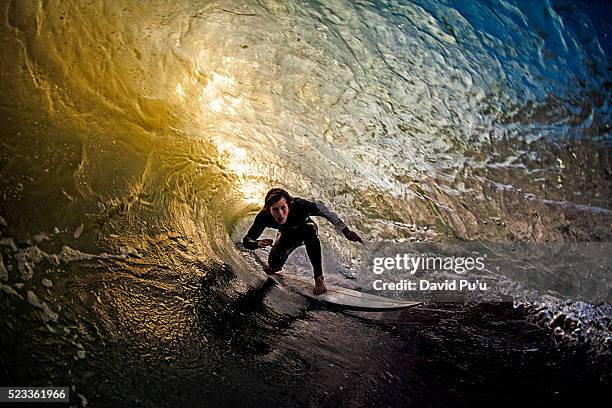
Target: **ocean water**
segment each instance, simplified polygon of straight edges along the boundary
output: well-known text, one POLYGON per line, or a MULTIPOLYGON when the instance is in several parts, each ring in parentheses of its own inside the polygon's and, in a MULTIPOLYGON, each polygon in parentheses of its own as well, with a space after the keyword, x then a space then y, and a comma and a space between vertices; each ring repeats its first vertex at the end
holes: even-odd
MULTIPOLYGON (((504 276, 504 297, 469 303, 428 302, 416 308, 392 314, 362 314, 329 309, 269 284, 253 259, 236 247, 269 187, 282 186, 297 196, 323 201, 368 241, 364 247, 349 243, 324 221, 319 222, 327 280, 363 288, 373 279, 366 262, 374 248, 408 242, 462 243, 466 241, 538 244, 608 243, 612 235, 612 173, 610 161, 611 7, 604 1, 181 1, 5 1, 0 1, 0 385, 72 386, 72 406, 419 406, 562 405, 587 402, 609 390, 612 339, 609 268, 591 275, 576 267, 583 286, 604 288, 597 300, 537 290, 512 275, 504 276)), ((304 252, 297 252, 288 269, 304 264, 304 252)))

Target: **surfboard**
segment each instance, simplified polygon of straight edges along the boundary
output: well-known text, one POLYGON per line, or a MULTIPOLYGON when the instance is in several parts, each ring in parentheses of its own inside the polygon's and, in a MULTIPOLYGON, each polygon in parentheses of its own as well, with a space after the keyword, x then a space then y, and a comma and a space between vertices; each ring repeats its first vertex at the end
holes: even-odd
POLYGON ((341 307, 342 309, 364 311, 387 311, 398 310, 413 307, 422 303, 416 302, 403 301, 370 294, 346 288, 337 285, 326 283, 327 290, 324 294, 316 295, 313 292, 314 282, 312 278, 277 273, 267 276, 276 283, 310 299, 341 307))
MULTIPOLYGON (((284 272, 274 274, 266 275, 278 285, 286 288, 307 298, 341 308, 347 310, 381 312, 405 309, 419 305, 423 302, 405 301, 387 298, 362 292, 326 282, 327 292, 320 295, 313 294, 314 283, 314 279, 284 272)), ((245 253, 247 259, 250 258, 263 267, 267 267, 267 262, 265 262, 257 252, 244 249, 239 241, 236 245, 241 252, 245 253)))

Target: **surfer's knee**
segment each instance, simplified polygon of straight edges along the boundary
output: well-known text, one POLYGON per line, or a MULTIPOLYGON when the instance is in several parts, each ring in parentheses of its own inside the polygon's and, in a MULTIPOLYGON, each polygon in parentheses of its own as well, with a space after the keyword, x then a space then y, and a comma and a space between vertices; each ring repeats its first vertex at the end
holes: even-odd
POLYGON ((277 272, 281 270, 286 260, 286 256, 283 256, 283 254, 278 253, 274 251, 271 251, 268 257, 268 264, 272 272, 277 272))

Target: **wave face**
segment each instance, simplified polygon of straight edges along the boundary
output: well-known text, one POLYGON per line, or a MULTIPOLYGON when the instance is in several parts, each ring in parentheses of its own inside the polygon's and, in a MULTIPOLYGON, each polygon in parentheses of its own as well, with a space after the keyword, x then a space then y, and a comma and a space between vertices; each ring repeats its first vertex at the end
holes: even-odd
MULTIPOLYGON (((222 345, 227 341, 274 361, 267 338, 278 325, 299 331, 305 322, 278 299, 274 307, 248 323, 239 316, 258 302, 261 272, 234 247, 270 187, 282 186, 297 196, 324 201, 371 242, 484 240, 503 241, 608 241, 612 238, 610 147, 610 7, 603 2, 375 1, 289 2, 268 0, 237 2, 151 1, 67 1, 1 1, 1 78, 0 237, 0 304, 8 317, 2 340, 18 350, 20 335, 42 328, 49 336, 24 342, 39 351, 57 344, 79 364, 87 360, 92 368, 117 370, 122 359, 105 360, 99 349, 111 343, 115 357, 127 353, 138 368, 136 353, 172 359, 183 352, 181 376, 198 365, 201 378, 215 378, 216 388, 227 389, 213 367, 223 362, 237 363, 222 345), (259 340, 247 340, 242 328, 259 340)), ((581 337, 595 355, 610 355, 609 305, 593 305, 536 294, 520 301, 530 318, 553 330, 569 318, 593 336, 581 337)), ((359 276, 366 254, 320 223, 327 268, 359 276)), ((63 359, 40 352, 56 379, 75 380, 61 369, 63 359)), ((5 377, 28 379, 45 372, 34 367, 29 373, 7 370, 5 377)), ((300 340, 288 336, 285 351, 299 354, 300 340)), ((288 359, 284 369, 303 370, 303 359, 288 359)), ((121 399, 113 391, 89 388, 82 396, 99 392, 121 399)), ((404 346, 389 338, 389 347, 400 353, 404 346)))

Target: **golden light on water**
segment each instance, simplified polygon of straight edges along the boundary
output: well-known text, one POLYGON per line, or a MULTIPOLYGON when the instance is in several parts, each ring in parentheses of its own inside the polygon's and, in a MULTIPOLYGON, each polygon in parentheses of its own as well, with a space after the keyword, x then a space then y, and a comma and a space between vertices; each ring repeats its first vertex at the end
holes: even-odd
POLYGON ((269 185, 256 180, 250 179, 243 179, 239 184, 239 189, 248 203, 257 204, 263 203, 264 196, 270 187, 269 185))
POLYGON ((183 87, 182 84, 178 83, 176 87, 176 91, 179 96, 180 96, 181 100, 184 100, 185 96, 185 92, 183 87))
POLYGON ((235 146, 229 142, 221 139, 216 141, 219 155, 224 158, 228 169, 235 173, 239 177, 238 189, 248 203, 260 203, 265 193, 270 187, 266 184, 254 179, 254 177, 260 176, 261 170, 254 160, 248 155, 246 150, 240 147, 235 146))
MULTIPOLYGON (((239 132, 240 123, 238 119, 228 119, 228 117, 242 117, 249 114, 249 105, 241 90, 240 82, 230 73, 226 71, 222 73, 206 69, 206 57, 197 60, 195 70, 187 77, 176 85, 176 94, 182 103, 196 102, 195 108, 200 110, 198 127, 210 129, 212 123, 219 133, 212 138, 217 147, 218 153, 227 169, 237 176, 236 187, 248 203, 260 203, 269 186, 255 179, 263 177, 262 168, 253 156, 253 152, 237 145, 232 142, 232 136, 239 132)), ((229 57, 223 57, 224 66, 234 67, 241 62, 229 57)))
POLYGON ((232 77, 222 75, 214 71, 212 76, 202 91, 199 101, 204 111, 211 110, 216 113, 226 113, 236 117, 238 114, 238 110, 242 103, 242 97, 231 96, 238 93, 236 88, 236 80, 232 77))
POLYGON ((237 175, 241 177, 249 174, 253 170, 248 162, 246 150, 235 146, 231 143, 222 139, 217 138, 216 142, 219 155, 228 161, 226 163, 228 169, 232 171, 237 175))

